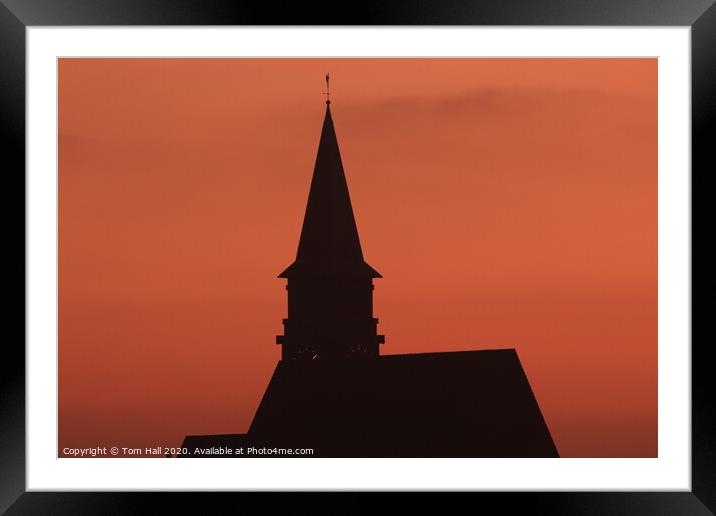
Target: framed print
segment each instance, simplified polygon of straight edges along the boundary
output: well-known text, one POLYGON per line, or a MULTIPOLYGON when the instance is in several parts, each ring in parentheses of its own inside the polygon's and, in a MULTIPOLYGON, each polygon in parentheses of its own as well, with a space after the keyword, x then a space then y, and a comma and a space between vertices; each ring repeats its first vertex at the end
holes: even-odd
POLYGON ((701 251, 694 229, 710 227, 703 181, 713 166, 708 134, 714 122, 713 82, 716 10, 706 2, 672 5, 551 5, 541 10, 515 2, 506 9, 461 4, 363 12, 349 21, 322 9, 318 18, 217 4, 211 9, 173 5, 134 6, 107 1, 104 8, 7 2, 2 12, 4 113, 10 150, 8 168, 25 178, 25 342, 13 342, 3 393, 3 509, 13 514, 133 512, 154 502, 206 510, 213 500, 245 496, 245 491, 465 491, 517 510, 549 514, 710 514, 714 509, 713 417, 710 374, 694 294, 711 289, 713 245, 701 251), (202 491, 167 499, 166 491, 202 491))

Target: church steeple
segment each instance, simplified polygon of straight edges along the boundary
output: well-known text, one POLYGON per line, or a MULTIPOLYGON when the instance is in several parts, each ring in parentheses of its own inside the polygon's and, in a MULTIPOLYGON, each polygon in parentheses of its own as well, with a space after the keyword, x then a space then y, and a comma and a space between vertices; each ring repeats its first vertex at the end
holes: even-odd
POLYGON ((288 318, 283 320, 285 334, 277 337, 277 343, 282 345, 282 360, 341 359, 355 357, 376 357, 385 338, 377 333, 377 320, 372 313, 373 278, 381 278, 380 274, 364 261, 361 247, 330 109, 330 100, 326 100, 326 110, 296 258, 278 277, 288 279, 288 318))
POLYGON ((380 278, 379 273, 364 261, 345 175, 330 109, 330 100, 327 99, 325 116, 298 248, 296 260, 278 276, 285 279, 297 274, 316 274, 321 275, 346 274, 380 278))

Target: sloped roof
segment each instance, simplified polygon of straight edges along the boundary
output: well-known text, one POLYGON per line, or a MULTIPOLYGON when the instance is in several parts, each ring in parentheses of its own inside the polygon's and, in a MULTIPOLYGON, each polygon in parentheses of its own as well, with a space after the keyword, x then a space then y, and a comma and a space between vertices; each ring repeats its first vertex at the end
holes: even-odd
POLYGON ((558 453, 515 349, 459 352, 391 355, 362 360, 295 362, 279 362, 245 439, 268 446, 314 448, 314 457, 557 457, 558 453))
POLYGON ((436 457, 556 457, 557 451, 515 349, 464 352, 387 355, 372 359, 297 363, 279 362, 249 430, 249 436, 259 436, 266 442, 295 442, 301 446, 315 448, 315 456, 436 457))

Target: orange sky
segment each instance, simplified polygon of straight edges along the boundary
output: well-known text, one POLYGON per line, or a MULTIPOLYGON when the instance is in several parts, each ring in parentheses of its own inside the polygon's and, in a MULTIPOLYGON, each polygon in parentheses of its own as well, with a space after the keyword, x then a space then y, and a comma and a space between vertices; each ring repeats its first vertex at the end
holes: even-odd
POLYGON ((185 434, 245 432, 280 354, 274 342, 286 313, 285 281, 275 278, 294 259, 324 112, 324 72, 331 71, 332 111, 365 257, 385 277, 375 281, 374 301, 385 354, 515 347, 562 456, 656 456, 657 447, 657 59, 61 59, 59 71, 59 446, 178 446, 185 434))

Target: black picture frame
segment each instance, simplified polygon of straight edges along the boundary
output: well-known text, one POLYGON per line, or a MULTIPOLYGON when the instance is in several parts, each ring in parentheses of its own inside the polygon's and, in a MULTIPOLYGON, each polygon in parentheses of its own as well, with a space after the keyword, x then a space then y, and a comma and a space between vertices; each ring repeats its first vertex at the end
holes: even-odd
MULTIPOLYGON (((470 25, 691 26, 692 124, 692 492, 625 492, 473 493, 475 507, 499 505, 501 513, 552 514, 644 514, 695 515, 716 513, 716 409, 714 405, 715 382, 709 352, 713 342, 707 329, 707 303, 695 302, 716 288, 716 241, 711 234, 713 209, 709 197, 709 177, 716 174, 716 155, 713 151, 716 138, 716 5, 713 0, 521 0, 444 0, 432 2, 385 1, 378 3, 297 3, 250 2, 223 0, 0 0, 0 125, 4 148, 2 166, 4 181, 14 180, 13 186, 7 186, 5 200, 25 195, 25 42, 27 26, 140 25, 470 25)), ((208 513, 226 503, 239 510, 237 497, 248 497, 248 493, 133 493, 25 492, 25 339, 6 338, 3 343, 0 408, 0 510, 15 515, 52 514, 129 514, 151 512, 150 506, 160 506, 163 513, 177 509, 208 513)), ((23 241, 23 271, 25 266, 25 232, 14 241, 23 241)), ((8 317, 16 326, 23 320, 24 316, 8 317)), ((13 310, 21 303, 12 301, 13 310)))

